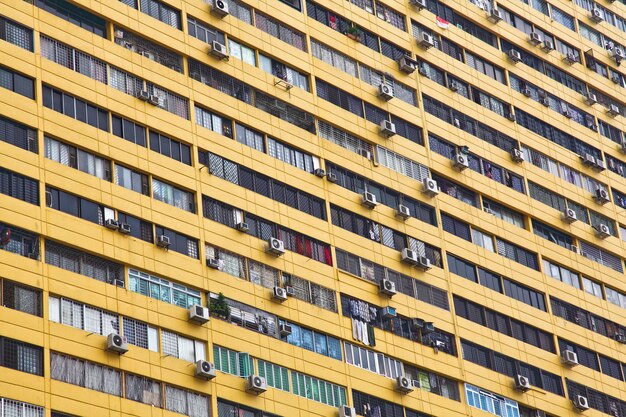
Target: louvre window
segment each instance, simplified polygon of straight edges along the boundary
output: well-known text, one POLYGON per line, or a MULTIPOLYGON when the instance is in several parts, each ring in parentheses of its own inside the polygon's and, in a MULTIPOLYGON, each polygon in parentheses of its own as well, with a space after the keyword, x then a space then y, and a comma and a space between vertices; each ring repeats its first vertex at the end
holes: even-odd
POLYGON ((38 346, 5 337, 0 337, 0 366, 35 375, 43 376, 43 348, 38 346))
POLYGON ((108 181, 111 181, 111 162, 108 160, 91 153, 54 139, 44 135, 44 141, 45 157, 62 164, 108 181))
POLYGON ((129 269, 129 289, 133 291, 167 303, 174 304, 185 309, 195 304, 201 304, 201 298, 200 291, 195 290, 180 284, 142 272, 133 269, 129 269))
POLYGON ((5 279, 0 279, 0 299, 3 306, 40 317, 42 316, 42 294, 41 290, 34 288, 5 279))
POLYGON ((28 77, 4 67, 0 66, 0 87, 4 88, 31 99, 35 99, 34 92, 34 81, 32 78, 28 77))
POLYGON ((259 359, 257 362, 258 370, 259 375, 265 379, 268 386, 290 392, 289 379, 289 371, 287 368, 270 363, 259 359))
POLYGON ((97 280, 118 285, 123 281, 123 266, 121 265, 94 255, 48 240, 45 245, 45 259, 46 263, 66 270, 93 278, 97 280))
POLYGON ((34 129, 22 124, 0 116, 0 141, 4 142, 35 153, 38 153, 38 146, 37 131, 34 129))
POLYGON ((293 394, 332 406, 337 407, 347 404, 346 388, 335 384, 291 370, 292 390, 293 394))
POLYGON ((108 132, 109 130, 109 117, 108 112, 92 104, 60 91, 52 87, 45 85, 43 87, 43 102, 44 106, 49 108, 82 122, 108 132))
POLYGON ((39 261, 40 251, 39 235, 8 224, 0 223, 0 236, 2 236, 3 241, 0 245, 0 249, 39 261))
POLYGON ((39 205, 39 184, 37 180, 27 177, 0 167, 0 194, 4 194, 35 205, 39 205))
POLYGON ((15 45, 28 51, 33 52, 34 48, 33 37, 33 30, 0 15, 0 39, 15 45))
POLYGON ((219 371, 237 376, 246 377, 254 373, 254 367, 253 358, 248 353, 242 352, 238 352, 213 344, 213 355, 215 367, 219 371))

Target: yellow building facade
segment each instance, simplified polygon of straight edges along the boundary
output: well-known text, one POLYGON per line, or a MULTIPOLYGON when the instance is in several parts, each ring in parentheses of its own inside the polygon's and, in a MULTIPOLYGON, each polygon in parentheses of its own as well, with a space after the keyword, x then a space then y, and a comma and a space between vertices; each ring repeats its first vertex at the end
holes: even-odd
POLYGON ((0 401, 0 416, 233 416, 502 417, 626 416, 626 294, 624 272, 626 237, 626 131, 625 114, 626 2, 618 1, 346 0, 0 0, 0 401))

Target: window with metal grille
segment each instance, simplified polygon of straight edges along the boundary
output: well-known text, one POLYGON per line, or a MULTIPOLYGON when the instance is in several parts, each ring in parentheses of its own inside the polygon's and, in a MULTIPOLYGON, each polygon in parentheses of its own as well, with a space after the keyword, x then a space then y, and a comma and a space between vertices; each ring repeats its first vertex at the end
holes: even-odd
POLYGON ((31 52, 34 52, 33 29, 29 28, 2 16, 0 16, 0 39, 1 39, 31 52))
POLYGON ((0 279, 0 299, 3 306, 23 312, 41 317, 42 317, 42 294, 41 290, 34 288, 5 279, 0 279))
POLYGON ((206 417, 211 415, 210 408, 210 397, 202 394, 168 385, 165 385, 165 409, 192 417, 206 417))
POLYGON ((39 239, 40 241, 39 235, 33 233, 17 227, 4 223, 0 223, 0 250, 4 250, 26 257, 36 260, 39 260, 40 252, 39 239))
POLYGON ((158 351, 157 329, 145 323, 124 316, 122 322, 123 335, 130 344, 153 351, 158 351))
POLYGON ((519 246, 506 241, 498 237, 497 236, 496 243, 497 253, 500 255, 526 266, 539 271, 539 268, 536 254, 525 249, 519 246))
MULTIPOLYGON (((0 410, 2 410, 2 417, 44 417, 44 413, 45 411, 44 407, 38 406, 31 404, 27 403, 0 397, 0 410)), ((65 417, 61 415, 56 415, 53 411, 52 417, 65 417)))
POLYGON ((147 273, 132 269, 129 269, 129 290, 169 303, 177 305, 184 308, 188 308, 195 304, 201 304, 201 298, 200 291, 195 290, 178 283, 174 283, 168 280, 151 275, 147 273))
POLYGON ((163 353, 189 362, 194 362, 206 359, 206 346, 205 342, 188 338, 163 329, 161 331, 161 340, 163 353))
POLYGON ((116 263, 102 258, 61 244, 50 240, 46 240, 45 247, 45 262, 48 264, 102 281, 108 283, 123 282, 123 275, 124 269, 122 265, 116 263))
POLYGON ((182 30, 180 11, 158 0, 139 0, 140 11, 150 16, 163 22, 168 25, 180 30, 182 30))
POLYGON ((181 73, 183 72, 183 60, 181 55, 171 50, 153 42, 135 33, 117 26, 114 26, 114 32, 115 36, 114 41, 118 44, 162 65, 181 73))
POLYGON ((0 337, 0 366, 1 366, 36 375, 43 376, 43 348, 39 346, 34 345, 5 337, 0 337))

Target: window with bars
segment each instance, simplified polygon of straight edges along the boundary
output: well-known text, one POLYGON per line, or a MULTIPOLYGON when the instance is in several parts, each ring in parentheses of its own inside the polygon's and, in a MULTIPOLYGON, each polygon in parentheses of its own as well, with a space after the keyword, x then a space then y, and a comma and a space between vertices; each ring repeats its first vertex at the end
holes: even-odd
POLYGON ((196 124, 211 130, 217 133, 225 136, 231 138, 233 137, 233 122, 232 120, 205 109, 196 105, 195 108, 196 124))
POLYGON ((255 26, 259 29, 289 44, 302 51, 307 52, 307 46, 305 34, 282 23, 276 19, 264 13, 255 10, 255 26))
POLYGON ((178 10, 158 0, 139 0, 139 7, 140 11, 164 23, 177 29, 182 30, 181 19, 181 12, 178 10))
POLYGON ((107 63, 101 60, 45 35, 40 34, 41 54, 43 57, 72 70, 87 76, 102 83, 107 84, 107 63))
POLYGON ((39 346, 5 337, 0 337, 0 366, 36 375, 43 376, 43 348, 39 346))
POLYGON ((352 390, 352 396, 357 415, 370 416, 381 415, 387 417, 404 417, 406 412, 406 417, 432 417, 431 415, 419 412, 403 407, 402 406, 365 393, 354 390, 352 390))
POLYGON ((496 246, 498 254, 535 270, 539 270, 539 268, 536 254, 510 242, 509 242, 498 237, 496 239, 496 246))
POLYGON ((28 51, 32 52, 34 51, 33 30, 29 28, 2 16, 0 16, 0 39, 8 42, 28 51))
POLYGON ((111 161, 86 151, 52 138, 48 136, 44 136, 44 143, 45 157, 54 161, 81 171, 107 181, 111 181, 111 161))
POLYGON ((425 178, 429 177, 429 168, 425 165, 419 163, 379 145, 376 148, 378 158, 378 162, 382 165, 392 170, 421 182, 425 178))
POLYGON ((308 172, 312 173, 315 169, 320 167, 320 162, 318 157, 311 155, 273 138, 268 136, 267 141, 267 154, 286 163, 308 172))
POLYGON ((48 300, 50 321, 59 323, 70 326, 93 333, 105 336, 112 333, 120 333, 120 321, 118 315, 83 303, 65 298, 54 296, 50 296, 48 300))
POLYGON ((623 272, 623 262, 621 258, 610 253, 596 246, 583 241, 579 239, 579 249, 581 254, 585 257, 601 264, 608 267, 621 273, 623 272))
POLYGON ((373 154, 373 146, 369 143, 337 127, 331 125, 322 120, 318 120, 319 134, 320 137, 350 151, 358 154, 362 156, 365 154, 369 155, 369 159, 371 159, 373 154))
POLYGON ((164 394, 165 402, 165 409, 171 411, 189 416, 190 417, 206 417, 211 415, 210 409, 211 409, 210 397, 202 394, 169 385, 165 385, 165 390, 164 394))
POLYGON ((53 87, 43 84, 43 106, 54 110, 72 118, 107 132, 109 131, 109 115, 107 111, 96 106, 90 103, 63 92, 53 87))
POLYGON ((0 87, 24 96, 31 99, 35 99, 34 90, 34 80, 31 78, 14 71, 6 67, 0 66, 0 87))
POLYGON ((566 378, 567 389, 570 400, 574 400, 577 395, 581 395, 588 399, 589 408, 614 416, 623 416, 626 412, 626 402, 622 400, 609 395, 566 378))
POLYGON ((614 338, 620 335, 626 338, 626 328, 617 323, 596 315, 574 305, 566 302, 555 297, 551 296, 550 301, 552 309, 552 313, 557 316, 597 333, 610 338, 614 338))
POLYGON ((122 265, 116 263, 102 258, 61 244, 50 240, 46 240, 45 245, 45 261, 46 263, 66 270, 93 278, 97 280, 109 283, 118 283, 123 282, 123 275, 124 269, 122 265))
POLYGON ((184 210, 192 213, 196 213, 195 206, 195 197, 193 192, 183 190, 177 187, 152 177, 152 194, 154 199, 184 210))
POLYGON ((114 39, 115 43, 158 63, 180 73, 183 73, 183 59, 181 55, 172 51, 141 36, 118 26, 114 26, 114 31, 115 35, 114 39))
POLYGON ((131 290, 167 303, 174 304, 180 307, 188 308, 195 304, 201 304, 201 296, 200 291, 195 290, 180 284, 133 269, 129 269, 129 289, 131 290))
MULTIPOLYGON (((26 257, 36 260, 39 260, 40 254, 40 240, 39 235, 11 225, 3 223, 0 223, 0 234, 1 238, 0 246, 0 250, 4 250, 26 257)), ((1 177, 1 170, 0 172, 0 179, 1 177)))
POLYGON ((7 118, 0 116, 0 141, 4 142, 35 153, 38 153, 38 147, 37 130, 7 118))
MULTIPOLYGON (((44 407, 38 406, 28 403, 18 401, 6 398, 0 397, 0 410, 2 410, 1 417, 44 417, 44 413, 45 411, 44 407)), ((57 417, 54 412, 53 412, 51 417, 57 417)), ((58 417, 65 417, 60 415, 58 417)))
MULTIPOLYGON (((158 351, 158 344, 157 329, 143 322, 133 319, 127 317, 123 317, 122 324, 123 335, 130 344, 156 352, 158 351)), ((165 351, 165 344, 163 344, 164 353, 169 353, 165 351)))
POLYGON ((42 294, 41 290, 34 288, 6 279, 0 278, 0 298, 2 306, 20 311, 26 313, 41 317, 43 316, 42 309, 42 294))

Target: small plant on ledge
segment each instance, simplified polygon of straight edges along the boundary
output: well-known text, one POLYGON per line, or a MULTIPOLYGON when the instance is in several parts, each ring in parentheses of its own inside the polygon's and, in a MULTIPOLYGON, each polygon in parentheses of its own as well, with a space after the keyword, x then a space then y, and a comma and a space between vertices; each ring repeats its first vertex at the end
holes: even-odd
POLYGON ((351 24, 345 32, 346 36, 358 42, 361 40, 361 32, 359 28, 355 25, 351 24))
POLYGON ((220 318, 224 319, 228 319, 230 315, 230 307, 227 303, 223 293, 220 292, 217 298, 210 298, 209 309, 211 315, 220 318))

